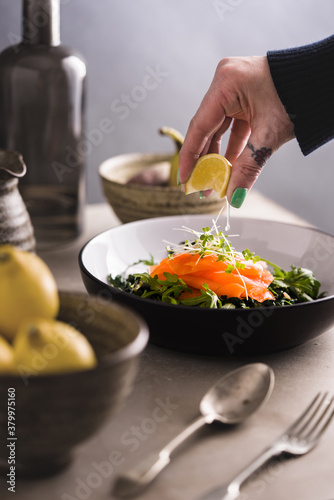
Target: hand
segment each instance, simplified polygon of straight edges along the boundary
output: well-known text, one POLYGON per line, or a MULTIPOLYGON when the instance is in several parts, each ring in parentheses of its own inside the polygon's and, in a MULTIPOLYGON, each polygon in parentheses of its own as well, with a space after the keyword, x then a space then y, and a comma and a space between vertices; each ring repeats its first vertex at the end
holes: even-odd
POLYGON ((227 197, 232 206, 239 208, 244 200, 247 192, 252 186, 261 172, 262 168, 269 156, 286 142, 294 138, 294 127, 278 95, 271 77, 268 61, 265 56, 244 58, 225 58, 218 65, 213 81, 198 110, 190 123, 179 157, 179 179, 182 185, 187 181, 196 161, 200 156, 210 153, 220 153, 222 135, 226 132, 231 124, 231 131, 225 155, 233 166, 227 192, 227 197))

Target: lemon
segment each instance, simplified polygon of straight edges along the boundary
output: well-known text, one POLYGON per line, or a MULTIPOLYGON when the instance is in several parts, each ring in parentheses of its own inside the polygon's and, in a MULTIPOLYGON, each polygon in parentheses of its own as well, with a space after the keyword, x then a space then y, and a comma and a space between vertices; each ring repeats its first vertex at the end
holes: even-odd
POLYGON ((93 368, 97 363, 96 357, 93 348, 85 336, 72 326, 66 323, 60 321, 35 318, 22 323, 15 337, 13 346, 16 368, 19 374, 24 375, 30 374, 37 375, 71 372, 86 369, 93 368))
POLYGON ((0 374, 6 374, 13 373, 14 371, 14 353, 13 349, 9 343, 1 336, 0 337, 0 374))
POLYGON ((198 159, 186 184, 186 189, 185 193, 188 194, 208 189, 212 189, 218 193, 221 198, 226 197, 226 192, 231 173, 232 166, 226 158, 218 154, 210 154, 202 156, 198 159))
POLYGON ((177 174, 179 166, 179 153, 181 148, 183 144, 184 138, 182 134, 174 128, 165 126, 159 130, 160 134, 168 136, 173 139, 175 144, 176 150, 171 159, 171 166, 169 178, 169 186, 178 186, 177 178, 177 174))
POLYGON ((13 340, 21 321, 30 317, 39 316, 43 318, 52 318, 57 315, 59 308, 59 297, 56 282, 50 270, 43 260, 35 254, 22 250, 10 245, 0 245, 0 332, 9 340, 13 340))

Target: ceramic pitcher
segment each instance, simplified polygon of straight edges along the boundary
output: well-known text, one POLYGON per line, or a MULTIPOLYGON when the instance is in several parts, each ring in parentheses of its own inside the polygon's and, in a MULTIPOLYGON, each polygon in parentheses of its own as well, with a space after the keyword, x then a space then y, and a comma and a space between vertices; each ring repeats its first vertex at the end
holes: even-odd
POLYGON ((21 155, 14 151, 6 151, 0 150, 0 244, 10 244, 18 247, 24 250, 31 251, 35 250, 35 240, 33 227, 27 210, 19 191, 18 186, 19 178, 24 176, 26 172, 26 166, 21 155))

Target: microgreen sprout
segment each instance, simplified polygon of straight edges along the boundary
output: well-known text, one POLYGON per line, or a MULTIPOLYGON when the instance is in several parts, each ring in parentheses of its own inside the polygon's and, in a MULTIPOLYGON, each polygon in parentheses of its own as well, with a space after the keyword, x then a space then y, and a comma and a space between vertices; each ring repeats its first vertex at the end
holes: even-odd
POLYGON ((212 221, 213 223, 212 227, 203 227, 200 232, 182 225, 181 230, 189 233, 193 236, 191 240, 186 239, 182 244, 175 244, 165 241, 169 250, 168 254, 172 259, 174 254, 187 252, 193 254, 198 254, 199 258, 203 258, 209 255, 215 255, 219 261, 223 261, 227 263, 225 272, 229 274, 235 270, 239 276, 243 284, 246 296, 248 299, 248 293, 244 277, 240 274, 239 269, 245 269, 245 264, 241 261, 248 260, 253 260, 252 254, 248 251, 246 259, 242 252, 237 252, 231 245, 229 239, 232 236, 228 236, 219 230, 217 219, 212 221))

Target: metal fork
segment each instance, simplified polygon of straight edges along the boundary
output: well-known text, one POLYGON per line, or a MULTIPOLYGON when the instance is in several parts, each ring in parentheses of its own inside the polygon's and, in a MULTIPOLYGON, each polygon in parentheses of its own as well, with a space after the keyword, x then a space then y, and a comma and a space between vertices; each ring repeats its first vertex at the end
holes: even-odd
POLYGON ((304 455, 313 449, 318 443, 322 434, 328 426, 334 415, 334 397, 327 394, 329 393, 318 393, 311 403, 296 421, 278 438, 228 484, 220 487, 203 496, 200 500, 236 500, 240 495, 240 490, 243 484, 259 469, 271 459, 280 456, 283 452, 293 456, 304 455))

